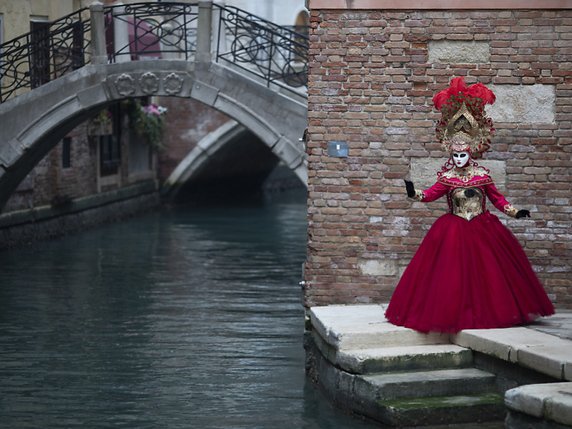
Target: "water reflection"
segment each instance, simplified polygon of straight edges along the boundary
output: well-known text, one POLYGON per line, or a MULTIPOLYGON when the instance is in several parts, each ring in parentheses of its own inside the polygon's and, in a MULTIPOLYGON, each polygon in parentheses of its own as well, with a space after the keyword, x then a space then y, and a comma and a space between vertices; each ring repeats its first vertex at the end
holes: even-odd
POLYGON ((0 427, 13 428, 304 428, 364 428, 370 426, 335 412, 305 380, 302 341, 303 317, 299 283, 305 248, 306 229, 304 202, 299 200, 233 207, 166 211, 25 249, 0 253, 0 427))

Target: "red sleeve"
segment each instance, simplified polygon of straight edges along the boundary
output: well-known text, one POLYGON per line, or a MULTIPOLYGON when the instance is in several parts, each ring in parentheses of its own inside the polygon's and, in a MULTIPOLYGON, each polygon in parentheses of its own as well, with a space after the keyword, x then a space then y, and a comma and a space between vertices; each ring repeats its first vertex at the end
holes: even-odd
POLYGON ((429 202, 434 201, 446 194, 449 188, 449 187, 437 181, 433 186, 422 191, 421 196, 419 200, 423 202, 429 202))
POLYGON ((498 190, 494 184, 491 183, 484 186, 485 191, 488 198, 495 207, 499 210, 512 217, 516 216, 516 210, 506 199, 498 190))

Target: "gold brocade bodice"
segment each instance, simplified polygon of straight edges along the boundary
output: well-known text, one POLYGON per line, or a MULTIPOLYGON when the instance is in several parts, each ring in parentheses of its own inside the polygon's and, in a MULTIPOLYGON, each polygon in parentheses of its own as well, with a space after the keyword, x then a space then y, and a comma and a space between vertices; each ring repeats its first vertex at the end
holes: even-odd
POLYGON ((449 200, 452 213, 469 221, 484 212, 484 196, 483 191, 479 188, 456 188, 451 191, 449 200))

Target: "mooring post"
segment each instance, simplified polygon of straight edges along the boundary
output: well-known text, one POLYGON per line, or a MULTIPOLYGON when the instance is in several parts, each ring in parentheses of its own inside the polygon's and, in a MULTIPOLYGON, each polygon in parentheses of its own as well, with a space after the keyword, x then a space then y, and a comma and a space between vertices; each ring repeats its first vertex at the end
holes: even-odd
POLYGON ((107 63, 104 16, 103 9, 103 4, 99 1, 95 1, 89 5, 90 12, 91 32, 91 46, 92 50, 91 55, 91 64, 103 64, 107 63))
POLYGON ((212 26, 212 0, 199 0, 198 24, 196 61, 200 63, 207 63, 211 61, 211 48, 212 26))

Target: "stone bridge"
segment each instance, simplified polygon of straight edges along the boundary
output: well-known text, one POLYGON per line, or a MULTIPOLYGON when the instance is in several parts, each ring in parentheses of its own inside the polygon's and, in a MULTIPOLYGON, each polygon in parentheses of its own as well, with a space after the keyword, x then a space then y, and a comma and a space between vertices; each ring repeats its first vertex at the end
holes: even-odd
MULTIPOLYGON (((216 109, 234 119, 236 126, 246 128, 262 140, 305 184, 307 176, 303 144, 300 140, 307 123, 307 103, 303 84, 291 86, 292 78, 305 77, 305 62, 300 73, 291 60, 300 61, 299 54, 303 45, 285 48, 284 40, 298 38, 296 34, 235 9, 224 8, 206 1, 194 5, 173 3, 148 4, 146 14, 156 20, 144 19, 147 27, 161 30, 146 33, 158 35, 154 43, 160 46, 159 54, 152 59, 134 61, 133 40, 127 40, 128 55, 121 57, 121 40, 115 35, 115 51, 110 54, 105 38, 106 25, 128 14, 132 22, 144 21, 143 13, 125 6, 119 11, 113 7, 104 7, 96 2, 89 9, 89 20, 84 21, 86 43, 90 52, 85 64, 70 70, 31 90, 19 87, 11 91, 15 96, 6 97, 4 87, 0 115, 0 204, 1 208, 18 185, 35 165, 71 130, 106 106, 123 99, 146 96, 167 96, 192 98, 216 109), (194 29, 195 43, 189 43, 188 29, 183 38, 173 43, 174 25, 182 22, 194 29), (261 34, 271 34, 266 43, 254 45, 252 41, 260 39, 261 34), (156 19, 157 15, 169 12, 168 18, 156 19)), ((16 70, 10 75, 2 75, 2 85, 7 80, 17 81, 18 74, 16 70)), ((203 149, 205 156, 193 157, 204 163, 212 153, 203 149)), ((198 166, 191 164, 178 169, 181 177, 185 177, 185 168, 192 169, 198 166)), ((157 54, 148 43, 141 51, 157 54)), ((75 37, 77 42, 77 21, 74 21, 75 37)), ((3 54, 3 63, 11 59, 3 54)), ((2 52, 6 53, 9 46, 3 46, 2 52)), ((24 76, 31 76, 31 68, 24 76)))

